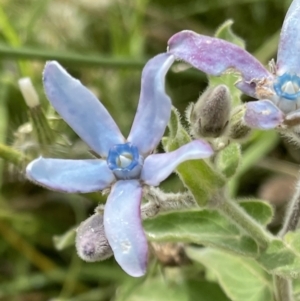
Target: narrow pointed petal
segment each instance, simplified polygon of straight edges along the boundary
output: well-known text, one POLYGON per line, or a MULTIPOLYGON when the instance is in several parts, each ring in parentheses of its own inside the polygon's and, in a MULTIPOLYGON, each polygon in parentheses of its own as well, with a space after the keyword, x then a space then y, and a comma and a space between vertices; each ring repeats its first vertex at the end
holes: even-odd
POLYGON ((53 61, 46 64, 43 77, 45 92, 49 100, 55 109, 60 115, 72 128, 80 137, 84 141, 97 153, 102 156, 106 157, 110 148, 114 145, 124 143, 124 139, 117 126, 105 107, 99 101, 87 88, 82 85, 80 81, 71 77, 57 62, 53 61))
POLYGON ((249 127, 254 128, 265 130, 272 129, 276 127, 282 123, 284 119, 284 113, 269 100, 260 100, 258 101, 254 101, 246 103, 246 111, 244 117, 244 121, 249 127))
POLYGON ((185 161, 195 159, 201 159, 210 157, 213 153, 213 150, 210 145, 206 142, 202 140, 195 140, 172 152, 159 154, 154 154, 147 157, 145 161, 141 176, 141 180, 142 180, 147 184, 153 186, 157 186, 170 175, 179 164, 185 161))
POLYGON ((108 187, 115 179, 114 175, 108 167, 106 161, 97 159, 85 160, 47 159, 40 157, 29 164, 26 169, 26 174, 29 180, 53 190, 71 193, 87 193, 101 190, 108 187))
POLYGON ((290 6, 285 18, 281 31, 280 40, 278 48, 277 61, 278 75, 281 75, 285 73, 295 74, 299 74, 300 66, 300 58, 299 54, 300 50, 300 0, 294 0, 290 6))
POLYGON ((144 275, 146 271, 148 254, 148 249, 146 237, 142 227, 140 205, 142 197, 142 188, 138 180, 122 180, 115 183, 109 196, 104 211, 104 227, 107 239, 113 251, 116 260, 125 272, 134 277, 139 277, 144 275))
POLYGON ((139 103, 137 111, 128 139, 132 144, 138 147, 140 153, 144 156, 148 155, 158 144, 163 135, 171 114, 171 101, 165 90, 165 76, 168 70, 174 61, 174 57, 172 55, 164 53, 156 56, 147 63, 143 70, 141 82, 141 91, 139 103))
POLYGON ((221 39, 206 36, 198 34, 192 31, 184 30, 172 36, 168 42, 168 51, 178 59, 182 60, 190 64, 194 67, 210 75, 219 76, 227 70, 238 71, 242 77, 239 88, 245 93, 251 96, 255 96, 255 85, 251 85, 251 82, 255 79, 267 78, 272 76, 264 66, 254 57, 249 53, 236 45, 221 39))

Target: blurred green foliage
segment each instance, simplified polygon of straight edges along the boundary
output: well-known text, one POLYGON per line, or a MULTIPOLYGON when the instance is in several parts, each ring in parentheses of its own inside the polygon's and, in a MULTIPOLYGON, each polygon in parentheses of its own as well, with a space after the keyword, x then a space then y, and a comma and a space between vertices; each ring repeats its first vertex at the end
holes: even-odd
MULTIPOLYGON (((0 0, 0 141, 26 153, 30 139, 20 127, 29 121, 28 110, 19 91, 17 82, 20 77, 30 76, 39 94, 45 111, 54 116, 54 112, 49 107, 42 88, 42 71, 46 60, 56 59, 96 94, 111 113, 126 136, 130 128, 138 102, 141 70, 147 59, 166 50, 167 40, 173 34, 184 29, 190 29, 203 34, 213 35, 218 27, 227 19, 234 19, 234 32, 246 40, 246 48, 266 64, 270 58, 275 58, 279 32, 290 0, 171 0, 0 0)), ((18 168, 1 162, 0 178, 2 190, 0 196, 0 301, 22 301, 65 300, 71 301, 132 300, 195 300, 214 301, 229 300, 217 284, 213 275, 205 274, 205 266, 166 267, 154 258, 151 262, 148 275, 140 279, 133 279, 126 275, 112 259, 101 263, 84 263, 77 256, 74 245, 58 252, 54 247, 53 237, 64 233, 82 221, 92 212, 98 201, 105 201, 101 195, 68 195, 45 190, 26 181, 23 174, 25 162, 18 168)), ((269 142, 265 134, 256 134, 244 148, 244 163, 239 172, 239 181, 231 184, 232 194, 257 196, 261 182, 279 172, 295 176, 295 166, 285 161, 297 162, 299 156, 290 156, 282 143, 274 149, 279 140, 272 133, 269 142), (271 156, 260 163, 262 157, 271 150, 271 156), (252 176, 246 176, 251 168, 252 176)), ((167 86, 175 107, 182 113, 190 102, 196 100, 207 84, 206 76, 194 70, 179 72, 169 72, 167 86)), ((57 132, 62 132, 73 147, 64 144, 47 146, 51 155, 59 157, 74 155, 81 146, 72 130, 58 120, 53 120, 57 132)), ((175 191, 182 188, 174 175, 162 185, 166 190, 175 191)), ((200 253, 198 261, 202 263, 210 253, 200 253)), ((253 279, 253 274, 246 270, 247 277, 253 279)), ((266 285, 266 297, 270 294, 266 285)))

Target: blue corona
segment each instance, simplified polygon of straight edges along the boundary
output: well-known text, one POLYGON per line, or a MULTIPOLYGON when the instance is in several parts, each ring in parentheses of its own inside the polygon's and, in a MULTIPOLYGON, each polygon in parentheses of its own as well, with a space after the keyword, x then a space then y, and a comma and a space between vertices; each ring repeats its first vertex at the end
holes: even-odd
POLYGON ((286 73, 282 75, 277 77, 277 78, 274 84, 274 89, 277 95, 280 97, 290 100, 297 100, 300 96, 300 89, 299 91, 300 83, 300 79, 297 75, 293 75, 286 73))
POLYGON ((139 178, 143 163, 143 157, 139 153, 138 148, 130 143, 123 144, 118 144, 113 146, 110 150, 107 158, 107 162, 108 166, 113 172, 118 179, 122 180, 139 178))

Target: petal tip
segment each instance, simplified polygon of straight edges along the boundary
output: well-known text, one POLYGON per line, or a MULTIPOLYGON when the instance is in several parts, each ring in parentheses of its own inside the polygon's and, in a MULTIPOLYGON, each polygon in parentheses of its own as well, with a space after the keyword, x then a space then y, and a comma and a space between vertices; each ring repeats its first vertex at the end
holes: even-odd
POLYGON ((275 128, 281 124, 284 120, 284 115, 282 111, 269 100, 260 100, 258 101, 254 101, 246 103, 246 111, 244 116, 244 120, 247 125, 252 128, 262 129, 263 130, 267 130, 275 128))

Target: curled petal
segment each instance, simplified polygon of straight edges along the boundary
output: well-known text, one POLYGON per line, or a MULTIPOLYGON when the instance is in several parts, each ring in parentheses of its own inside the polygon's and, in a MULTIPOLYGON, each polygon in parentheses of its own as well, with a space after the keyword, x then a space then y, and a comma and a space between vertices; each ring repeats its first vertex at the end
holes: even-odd
POLYGON ((252 128, 262 129, 265 130, 272 129, 276 127, 282 123, 284 119, 284 113, 269 100, 260 100, 258 101, 254 101, 246 103, 246 111, 244 116, 244 120, 247 125, 252 128))
POLYGON ((120 180, 115 183, 109 196, 104 211, 104 227, 107 239, 113 251, 116 260, 125 272, 134 277, 139 277, 144 275, 146 271, 148 252, 147 240, 141 224, 141 218, 140 205, 142 197, 142 188, 138 180, 120 180))
POLYGON ((227 70, 232 69, 241 73, 242 79, 240 83, 240 88, 243 92, 251 95, 255 95, 255 85, 251 84, 254 79, 259 79, 273 77, 256 58, 246 51, 236 45, 221 39, 206 36, 198 34, 192 31, 184 30, 171 37, 168 42, 168 51, 178 59, 182 60, 190 64, 196 68, 210 75, 219 76, 227 70))
POLYGON ((147 63, 143 70, 141 82, 141 91, 139 103, 137 111, 128 139, 132 144, 138 147, 140 153, 144 156, 148 155, 158 144, 163 135, 171 114, 171 101, 165 90, 165 76, 168 70, 174 61, 174 57, 172 55, 164 53, 156 56, 147 63))
POLYGON ((104 157, 106 157, 110 148, 114 145, 124 143, 124 139, 117 126, 105 107, 99 101, 87 88, 82 85, 80 81, 71 77, 57 62, 53 61, 47 63, 45 67, 43 77, 45 91, 49 100, 55 109, 60 115, 72 128, 95 152, 104 157))
POLYGON ((106 161, 97 159, 85 160, 75 160, 53 159, 47 159, 40 157, 29 164, 26 169, 26 174, 29 180, 53 190, 71 193, 87 193, 101 190, 108 187, 115 179, 114 175, 108 167, 106 161))
POLYGON ((149 156, 145 159, 144 166, 142 171, 141 178, 145 183, 152 186, 156 186, 170 175, 179 164, 185 161, 195 159, 200 159, 210 157, 213 153, 211 146, 206 142, 202 140, 195 140, 187 144, 170 153, 154 154, 149 156))
POLYGON ((299 54, 300 48, 300 0, 294 0, 291 5, 286 15, 281 31, 280 40, 278 48, 277 61, 278 74, 281 75, 284 73, 299 74, 300 66, 300 58, 299 54))

